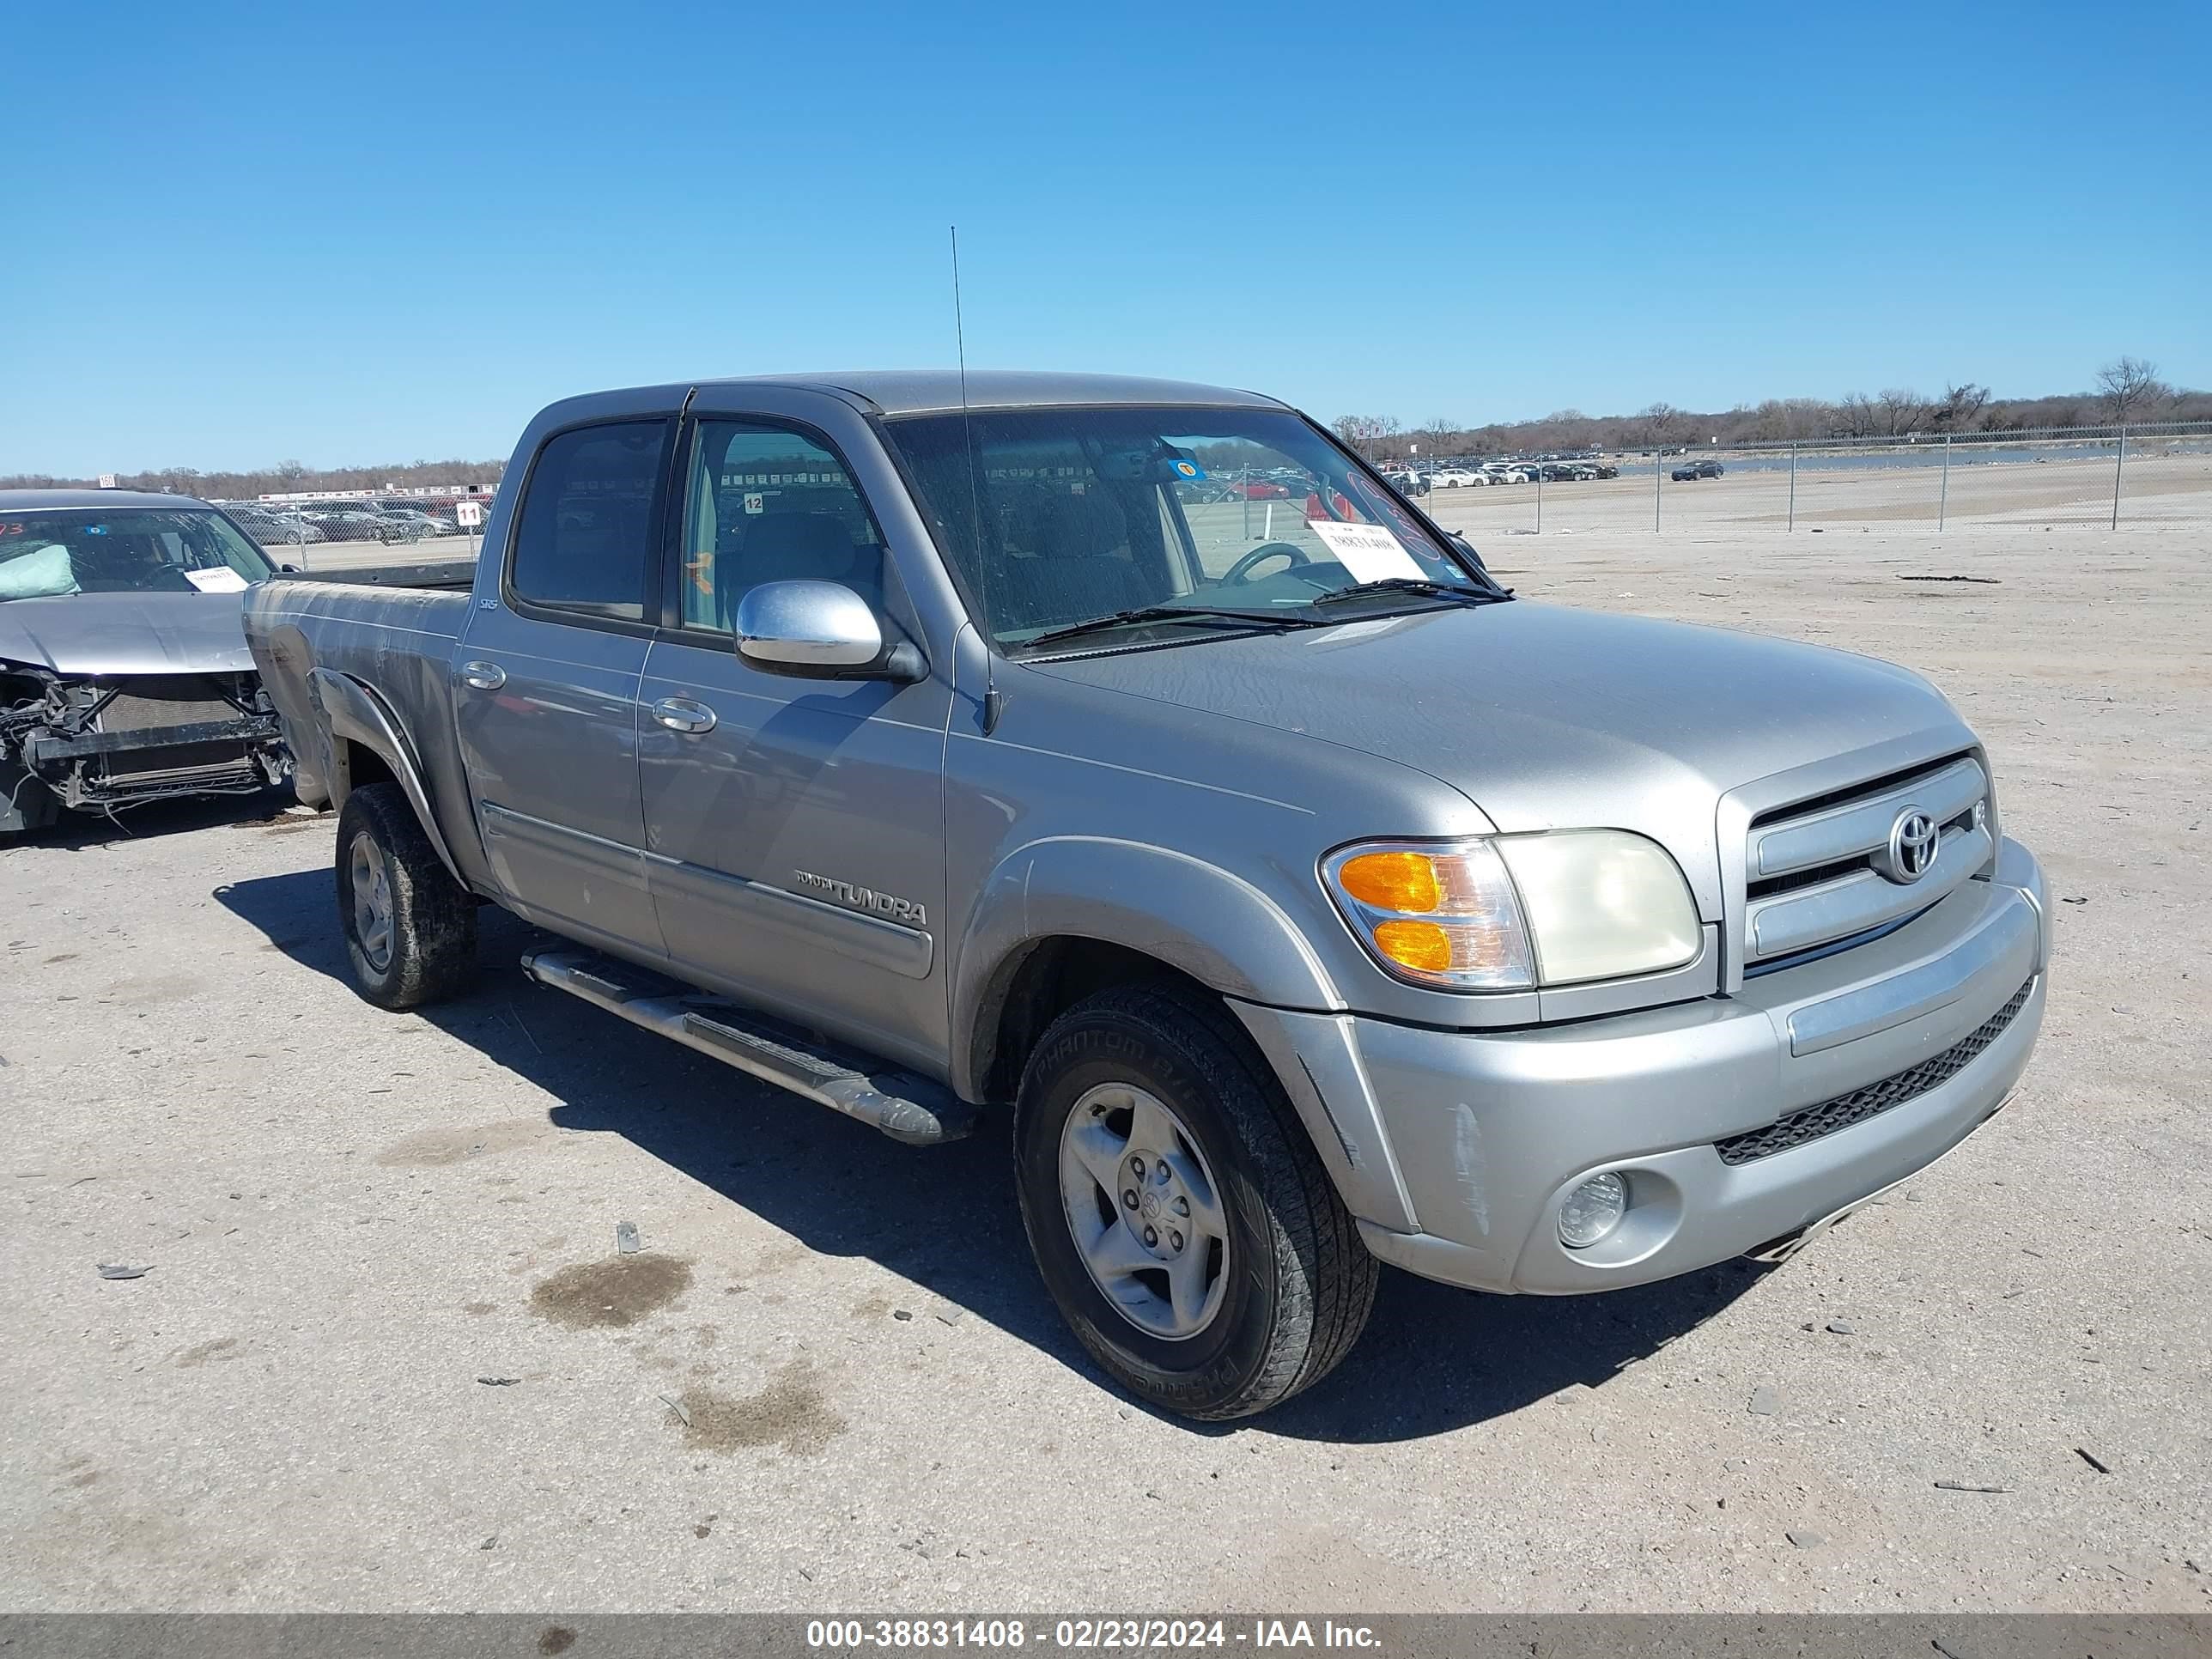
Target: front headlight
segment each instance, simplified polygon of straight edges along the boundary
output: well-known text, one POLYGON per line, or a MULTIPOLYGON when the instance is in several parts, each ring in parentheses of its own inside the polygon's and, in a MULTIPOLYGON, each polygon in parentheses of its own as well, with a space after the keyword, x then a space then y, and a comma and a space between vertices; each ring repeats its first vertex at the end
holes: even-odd
POLYGON ((1323 881, 1356 934, 1388 971, 1410 982, 1452 990, 1522 989, 1645 974, 1687 964, 1699 953, 1701 929, 1686 883, 1672 858, 1654 842, 1622 830, 1592 830, 1505 836, 1450 842, 1371 842, 1341 849, 1323 861, 1323 881))

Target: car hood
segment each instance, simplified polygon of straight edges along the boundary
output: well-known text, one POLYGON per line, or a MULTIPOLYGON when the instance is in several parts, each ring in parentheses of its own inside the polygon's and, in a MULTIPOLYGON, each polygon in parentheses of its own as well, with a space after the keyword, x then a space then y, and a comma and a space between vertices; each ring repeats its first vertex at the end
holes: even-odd
POLYGON ((249 671, 254 667, 242 626, 242 592, 91 593, 0 602, 0 659, 42 667, 64 675, 123 675, 249 671))
MULTIPOLYGON (((1716 811, 1723 793, 1786 770, 1901 739, 1922 738, 1930 758, 1972 744, 1973 737, 1941 694, 1911 671, 1860 655, 1723 629, 1518 601, 1297 631, 1034 665, 1036 671, 1358 749, 1425 770, 1465 794, 1504 832, 1595 826, 1628 829, 1660 841, 1680 862, 1709 920, 1721 914, 1716 811)), ((1421 825, 1376 824, 1376 836, 1424 833, 1421 825)))

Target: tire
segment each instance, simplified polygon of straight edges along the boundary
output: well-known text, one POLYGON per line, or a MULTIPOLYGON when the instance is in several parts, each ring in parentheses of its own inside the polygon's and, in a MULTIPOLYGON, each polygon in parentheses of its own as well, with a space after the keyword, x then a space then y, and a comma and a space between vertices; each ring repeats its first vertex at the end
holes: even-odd
POLYGON ((404 1011, 448 997, 465 985, 474 972, 477 921, 475 901, 441 864, 398 784, 380 781, 351 791, 339 816, 334 868, 336 896, 354 984, 363 999, 386 1010, 404 1011), (375 872, 382 873, 384 927, 374 927, 375 902, 357 888, 375 889, 375 872))
MULTIPOLYGON (((1133 986, 1098 994, 1064 1012, 1043 1034, 1026 1065, 1014 1115, 1017 1178, 1024 1227, 1046 1287, 1084 1347, 1116 1380, 1149 1404, 1191 1418, 1221 1421, 1276 1407, 1328 1374, 1353 1346, 1370 1312, 1378 1271, 1280 1086, 1224 1008, 1166 988, 1133 986), (1090 1211, 1072 1191, 1103 1160, 1118 1188, 1134 1155, 1100 1159, 1077 1146, 1109 1146, 1139 1120, 1118 1101, 1154 1101, 1176 1120, 1175 1178, 1160 1158, 1158 1195, 1186 1194, 1200 1206, 1196 1228, 1218 1224, 1218 1243, 1193 1231, 1188 1244, 1207 1250, 1206 1315, 1186 1334, 1164 1334, 1123 1305, 1145 1296, 1146 1316, 1157 1321, 1174 1314, 1169 1272, 1142 1265, 1115 1281, 1120 1296, 1109 1297, 1075 1230, 1097 1224, 1098 1238, 1119 1237, 1123 1214, 1097 1181, 1090 1211)), ((1119 1193, 1133 1218, 1117 1248, 1143 1263, 1133 1186, 1119 1193)), ((1133 1126, 1121 1155, 1140 1145, 1133 1126)), ((1158 1212, 1164 1233, 1173 1216, 1158 1212)))

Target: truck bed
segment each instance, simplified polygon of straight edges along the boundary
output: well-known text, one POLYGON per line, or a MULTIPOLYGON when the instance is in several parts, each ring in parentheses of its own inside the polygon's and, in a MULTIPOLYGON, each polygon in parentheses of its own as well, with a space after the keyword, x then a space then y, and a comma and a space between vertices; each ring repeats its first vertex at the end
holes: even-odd
POLYGON ((362 585, 382 587, 406 587, 432 590, 466 590, 473 585, 475 568, 473 560, 451 558, 334 568, 325 570, 303 569, 287 573, 283 580, 331 585, 362 585))
POLYGON ((472 602, 467 587, 343 581, 289 575, 257 586, 247 596, 244 619, 248 644, 282 720, 296 762, 295 786, 303 802, 322 805, 332 797, 321 758, 326 733, 309 691, 308 677, 319 669, 345 675, 371 688, 392 714, 435 788, 444 784, 447 801, 464 802, 450 674, 453 659, 472 602))

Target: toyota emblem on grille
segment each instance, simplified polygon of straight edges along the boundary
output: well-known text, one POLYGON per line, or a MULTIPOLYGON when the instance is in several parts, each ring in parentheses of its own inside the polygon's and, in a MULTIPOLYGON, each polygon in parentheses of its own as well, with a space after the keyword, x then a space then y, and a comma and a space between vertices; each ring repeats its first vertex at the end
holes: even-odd
POLYGON ((1917 807, 1907 806, 1894 819, 1886 845, 1875 860, 1877 869, 1888 879, 1900 884, 1911 884, 1924 877, 1936 862, 1940 845, 1940 829, 1929 815, 1917 807))

